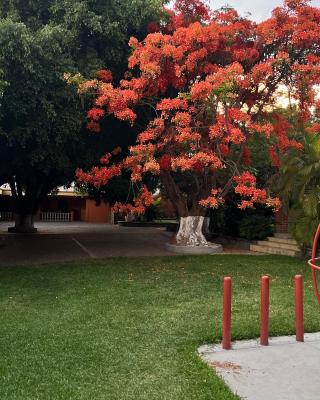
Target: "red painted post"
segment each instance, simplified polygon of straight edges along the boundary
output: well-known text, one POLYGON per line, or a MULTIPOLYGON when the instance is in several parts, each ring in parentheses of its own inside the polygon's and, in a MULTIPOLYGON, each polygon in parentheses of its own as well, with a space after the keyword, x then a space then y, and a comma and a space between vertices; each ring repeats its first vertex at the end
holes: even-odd
POLYGON ((263 345, 267 346, 269 344, 268 340, 269 310, 269 277, 267 276, 262 276, 261 279, 261 300, 260 333, 260 344, 263 345))
POLYGON ((303 279, 301 275, 296 275, 295 278, 295 307, 296 329, 296 340, 300 342, 304 342, 304 327, 303 306, 303 279))
POLYGON ((222 334, 223 338, 222 345, 223 349, 227 350, 231 349, 231 309, 232 287, 232 281, 231 277, 225 277, 224 279, 223 304, 223 332, 222 334))

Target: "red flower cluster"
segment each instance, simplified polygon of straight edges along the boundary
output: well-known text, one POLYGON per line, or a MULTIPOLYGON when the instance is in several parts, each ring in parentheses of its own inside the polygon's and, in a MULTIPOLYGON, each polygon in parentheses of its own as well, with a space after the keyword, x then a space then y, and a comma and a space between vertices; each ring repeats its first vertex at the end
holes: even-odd
POLYGON ((92 185, 96 187, 104 186, 108 183, 110 179, 116 176, 120 176, 122 172, 122 169, 120 165, 112 165, 109 167, 95 167, 89 172, 85 172, 79 168, 76 172, 76 177, 79 183, 87 183, 92 185))
POLYGON ((218 206, 224 203, 224 200, 222 196, 221 195, 221 191, 220 191, 216 189, 212 189, 211 191, 211 195, 206 199, 202 200, 199 201, 199 204, 207 208, 212 208, 214 209, 220 207, 218 206))
POLYGON ((97 78, 103 82, 107 83, 112 82, 113 78, 112 73, 110 70, 100 70, 98 71, 97 72, 97 78))
POLYGON ((256 186, 256 179, 253 175, 246 171, 242 175, 234 177, 234 181, 236 182, 235 192, 244 198, 239 205, 240 209, 252 208, 256 204, 264 204, 276 211, 281 208, 281 201, 277 198, 272 198, 267 196, 267 191, 264 189, 258 189, 256 186))
POLYGON ((191 89, 191 97, 193 101, 199 100, 203 100, 207 99, 207 98, 213 89, 213 85, 210 83, 206 81, 201 81, 194 84, 191 89))
POLYGON ((186 156, 186 155, 178 157, 172 159, 171 165, 172 171, 198 171, 196 172, 202 171, 206 168, 211 169, 209 170, 214 170, 222 168, 222 162, 219 157, 214 153, 210 152, 204 153, 206 152, 199 152, 190 157, 186 156))
POLYGON ((188 108, 188 102, 184 99, 176 98, 174 99, 164 99, 160 101, 157 105, 157 110, 162 111, 181 110, 187 110, 188 108))
POLYGON ((105 115, 105 111, 103 109, 99 108, 92 108, 88 113, 88 118, 95 122, 100 120, 105 115))
POLYGON ((151 193, 150 193, 145 185, 143 185, 140 192, 139 196, 134 200, 134 204, 123 204, 118 202, 114 204, 113 211, 122 214, 135 214, 140 215, 144 213, 146 208, 152 205, 154 201, 154 200, 151 193))

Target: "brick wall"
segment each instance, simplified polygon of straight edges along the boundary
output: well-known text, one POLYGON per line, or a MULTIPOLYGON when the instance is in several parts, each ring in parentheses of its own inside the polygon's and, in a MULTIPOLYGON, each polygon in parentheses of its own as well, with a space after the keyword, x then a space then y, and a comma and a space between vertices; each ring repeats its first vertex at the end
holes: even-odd
POLYGON ((97 206, 95 201, 87 198, 86 202, 85 219, 86 222, 97 223, 107 223, 109 224, 113 223, 112 218, 112 212, 111 208, 108 204, 103 202, 98 206, 97 206))
POLYGON ((288 213, 281 208, 275 215, 275 232, 278 233, 288 233, 288 213))

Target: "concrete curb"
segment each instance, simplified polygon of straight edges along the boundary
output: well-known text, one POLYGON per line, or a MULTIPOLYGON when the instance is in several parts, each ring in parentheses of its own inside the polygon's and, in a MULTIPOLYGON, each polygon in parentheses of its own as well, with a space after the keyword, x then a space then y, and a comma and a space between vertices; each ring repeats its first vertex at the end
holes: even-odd
POLYGON ((167 242, 165 246, 168 251, 179 254, 194 255, 207 255, 221 253, 223 252, 223 248, 222 245, 218 244, 210 243, 210 245, 208 246, 189 246, 175 245, 167 242))

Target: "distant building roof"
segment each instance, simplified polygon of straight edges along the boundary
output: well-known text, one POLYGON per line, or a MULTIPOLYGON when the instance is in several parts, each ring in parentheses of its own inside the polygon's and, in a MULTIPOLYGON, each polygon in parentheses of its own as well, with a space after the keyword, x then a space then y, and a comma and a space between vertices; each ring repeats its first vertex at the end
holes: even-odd
MULTIPOLYGON (((67 187, 62 186, 53 191, 50 195, 57 196, 84 196, 84 195, 78 192, 75 188, 75 184, 73 183, 72 182, 71 186, 67 187)), ((1 186, 0 187, 0 195, 5 195, 10 196, 11 194, 10 184, 5 184, 1 186)))

